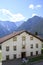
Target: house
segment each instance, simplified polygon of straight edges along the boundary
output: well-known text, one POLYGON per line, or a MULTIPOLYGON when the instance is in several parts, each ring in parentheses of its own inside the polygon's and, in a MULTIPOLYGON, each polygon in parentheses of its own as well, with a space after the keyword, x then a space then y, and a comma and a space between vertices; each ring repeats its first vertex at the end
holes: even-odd
POLYGON ((3 61, 6 60, 18 58, 29 57, 27 56, 32 56, 36 55, 41 54, 42 45, 43 43, 43 39, 42 39, 39 37, 30 33, 31 32, 25 31, 18 31, 20 32, 13 33, 2 38, 0 38, 0 48, 2 51, 2 59, 3 61))

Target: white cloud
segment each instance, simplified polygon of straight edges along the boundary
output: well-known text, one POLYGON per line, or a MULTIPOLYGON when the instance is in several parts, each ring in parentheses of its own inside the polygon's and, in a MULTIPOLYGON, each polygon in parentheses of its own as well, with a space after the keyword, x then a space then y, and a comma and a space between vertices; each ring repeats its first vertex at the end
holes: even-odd
POLYGON ((33 18, 33 16, 37 16, 37 14, 33 13, 32 16, 33 18))
POLYGON ((41 8, 43 6, 40 5, 36 5, 36 8, 41 8))
POLYGON ((34 9, 34 5, 32 4, 30 4, 29 7, 30 9, 34 9))
POLYGON ((20 13, 14 14, 9 11, 10 10, 4 9, 0 9, 0 20, 2 20, 6 21, 6 20, 15 22, 18 21, 24 20, 26 18, 20 13))
POLYGON ((30 4, 29 7, 31 9, 37 9, 43 7, 39 4, 35 6, 34 4, 30 4))

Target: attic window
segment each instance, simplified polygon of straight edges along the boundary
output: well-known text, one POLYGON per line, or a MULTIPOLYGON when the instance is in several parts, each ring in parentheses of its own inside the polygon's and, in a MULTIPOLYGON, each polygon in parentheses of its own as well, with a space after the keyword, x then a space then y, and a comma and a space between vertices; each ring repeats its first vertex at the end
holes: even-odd
POLYGON ((17 37, 15 37, 17 36, 13 37, 13 41, 17 41, 17 37))
POLYGON ((25 41, 26 39, 26 37, 24 36, 22 36, 22 41, 25 41))
POLYGON ((30 40, 33 40, 33 36, 32 37, 31 35, 30 40))

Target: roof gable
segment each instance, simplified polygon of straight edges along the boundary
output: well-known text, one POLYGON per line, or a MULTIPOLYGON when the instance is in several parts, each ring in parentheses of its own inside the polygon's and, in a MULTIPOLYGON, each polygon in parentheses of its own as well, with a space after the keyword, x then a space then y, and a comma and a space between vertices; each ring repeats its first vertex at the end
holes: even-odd
POLYGON ((27 31, 26 31, 22 30, 24 31, 19 31, 6 36, 2 38, 0 38, 0 44, 14 37, 15 36, 22 34, 24 32, 25 32, 30 35, 31 35, 40 40, 43 41, 43 39, 42 39, 39 37, 27 31))

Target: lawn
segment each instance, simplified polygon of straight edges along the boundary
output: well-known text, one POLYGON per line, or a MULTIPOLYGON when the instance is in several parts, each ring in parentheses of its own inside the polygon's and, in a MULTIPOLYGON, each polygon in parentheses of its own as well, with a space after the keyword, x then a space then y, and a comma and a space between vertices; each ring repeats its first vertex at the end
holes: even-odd
MULTIPOLYGON (((41 56, 32 57, 34 58, 29 58, 29 61, 27 62, 28 64, 32 62, 38 61, 43 59, 43 55, 39 55, 41 56)), ((26 63, 22 63, 21 65, 26 65, 26 63)))
POLYGON ((31 62, 38 61, 43 59, 43 55, 39 55, 41 56, 34 57, 28 60, 31 62))

